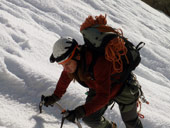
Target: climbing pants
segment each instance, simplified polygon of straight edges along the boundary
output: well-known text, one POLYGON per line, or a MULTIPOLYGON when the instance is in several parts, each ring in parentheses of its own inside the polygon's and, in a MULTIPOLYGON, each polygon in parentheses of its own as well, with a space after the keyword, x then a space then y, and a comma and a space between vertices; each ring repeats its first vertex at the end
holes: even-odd
MULTIPOLYGON (((96 112, 90 115, 83 118, 83 120, 89 127, 94 128, 112 128, 112 122, 108 121, 103 115, 108 107, 109 105, 113 103, 113 101, 117 102, 117 103, 119 106, 120 111, 123 122, 124 121, 126 128, 143 128, 142 124, 138 117, 137 110, 137 104, 136 102, 138 98, 139 93, 138 90, 138 86, 135 84, 139 84, 138 83, 136 79, 133 80, 133 76, 132 75, 132 80, 130 83, 126 83, 129 85, 125 85, 123 89, 119 95, 117 95, 114 99, 110 101, 107 105, 96 112)), ((90 101, 96 94, 94 90, 90 89, 88 93, 88 95, 86 99, 86 102, 90 101)))

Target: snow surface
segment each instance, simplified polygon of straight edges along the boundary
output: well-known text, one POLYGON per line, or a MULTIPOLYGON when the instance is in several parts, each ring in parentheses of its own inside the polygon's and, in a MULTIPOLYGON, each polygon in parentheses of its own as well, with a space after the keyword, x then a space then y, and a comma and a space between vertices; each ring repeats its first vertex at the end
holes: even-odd
MULTIPOLYGON (((61 36, 73 36, 79 43, 83 43, 82 37, 79 31, 80 25, 88 15, 94 15, 107 14, 108 24, 116 28, 121 28, 128 39, 136 44, 142 41, 146 43, 145 47, 141 50, 142 60, 141 64, 135 71, 141 84, 146 97, 150 103, 149 105, 143 104, 142 107, 142 113, 146 116, 142 121, 144 128, 170 128, 170 98, 169 94, 170 90, 170 18, 139 0, 76 0, 0 0, 0 128, 60 128, 61 115, 56 106, 47 108, 43 106, 43 113, 39 114, 38 105, 42 94, 46 95, 50 95, 54 90, 62 69, 62 67, 56 64, 51 64, 49 60, 54 42, 61 36)), ((85 100, 85 95, 86 89, 75 83, 71 83, 66 93, 59 103, 67 109, 73 109, 77 106, 83 104, 85 100)), ((108 109, 105 114, 108 119, 117 123, 119 128, 125 128, 120 116, 117 104, 112 110, 108 109)), ((76 125, 66 121, 63 128, 75 128, 76 125)), ((85 124, 81 121, 83 128, 88 128, 85 124)))

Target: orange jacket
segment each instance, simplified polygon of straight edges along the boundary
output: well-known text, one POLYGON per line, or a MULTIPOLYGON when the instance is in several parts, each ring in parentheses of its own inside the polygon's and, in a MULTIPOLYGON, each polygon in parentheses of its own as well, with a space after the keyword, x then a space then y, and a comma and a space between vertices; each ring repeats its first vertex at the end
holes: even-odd
MULTIPOLYGON (((86 116, 91 114, 95 112, 103 107, 107 104, 108 104, 109 100, 113 99, 119 91, 122 85, 123 84, 116 84, 111 86, 112 83, 111 78, 111 73, 113 70, 113 64, 107 60, 106 60, 104 56, 102 56, 98 58, 94 66, 93 70, 95 80, 89 80, 85 82, 88 87, 88 88, 93 89, 95 90, 96 94, 93 98, 93 99, 83 105, 83 108, 84 106, 86 112, 86 116)), ((57 84, 54 94, 58 96, 59 97, 63 97, 61 96, 65 93, 68 86, 72 80, 68 77, 67 72, 63 71, 57 84)), ((92 55, 90 52, 86 52, 86 64, 88 65, 91 63, 92 59, 92 55)))

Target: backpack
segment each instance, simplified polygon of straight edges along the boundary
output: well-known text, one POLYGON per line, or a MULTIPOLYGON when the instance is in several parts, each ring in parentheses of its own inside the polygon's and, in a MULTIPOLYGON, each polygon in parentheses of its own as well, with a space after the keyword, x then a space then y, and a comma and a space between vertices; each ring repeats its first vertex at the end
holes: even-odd
POLYGON ((85 44, 83 45, 84 49, 87 49, 91 51, 93 59, 88 69, 88 71, 91 75, 94 80, 93 68, 95 64, 98 57, 104 55, 106 60, 110 61, 112 62, 114 71, 112 71, 112 75, 118 75, 118 73, 121 77, 121 82, 123 82, 127 79, 129 75, 139 64, 141 60, 139 50, 143 47, 145 43, 141 42, 136 46, 126 38, 123 36, 123 32, 119 29, 115 29, 105 24, 107 23, 106 18, 106 14, 104 18, 104 16, 100 15, 101 16, 96 16, 94 20, 92 16, 89 16, 81 26, 80 31, 83 36, 85 44), (140 45, 144 44, 143 45, 143 46, 140 45))

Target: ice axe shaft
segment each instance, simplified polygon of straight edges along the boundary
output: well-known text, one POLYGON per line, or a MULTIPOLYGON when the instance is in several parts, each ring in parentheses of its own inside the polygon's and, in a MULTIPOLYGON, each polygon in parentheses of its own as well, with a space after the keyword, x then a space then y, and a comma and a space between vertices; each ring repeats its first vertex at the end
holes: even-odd
MULTIPOLYGON (((63 119, 67 116, 68 114, 66 110, 58 103, 56 101, 56 105, 60 111, 64 114, 63 117, 63 119)), ((78 128, 82 128, 82 127, 79 121, 78 120, 77 118, 75 121, 76 125, 77 123, 78 128)), ((62 119, 62 123, 61 128, 62 128, 62 127, 64 120, 63 121, 62 119)))
MULTIPOLYGON (((58 103, 57 102, 55 103, 58 109, 62 112, 63 116, 61 126, 60 128, 62 128, 64 121, 66 118, 67 115, 68 117, 68 112, 58 103)), ((45 97, 43 94, 41 97, 41 102, 40 100, 39 107, 40 113, 42 113, 42 106, 44 105, 45 101, 44 102, 45 97)), ((77 118, 75 121, 75 122, 78 127, 78 128, 82 128, 82 127, 79 121, 78 120, 77 118)), ((52 106, 55 104, 51 105, 52 106)))
POLYGON ((42 113, 42 107, 44 104, 44 100, 45 96, 43 94, 41 97, 41 102, 40 100, 39 107, 40 113, 42 113))

